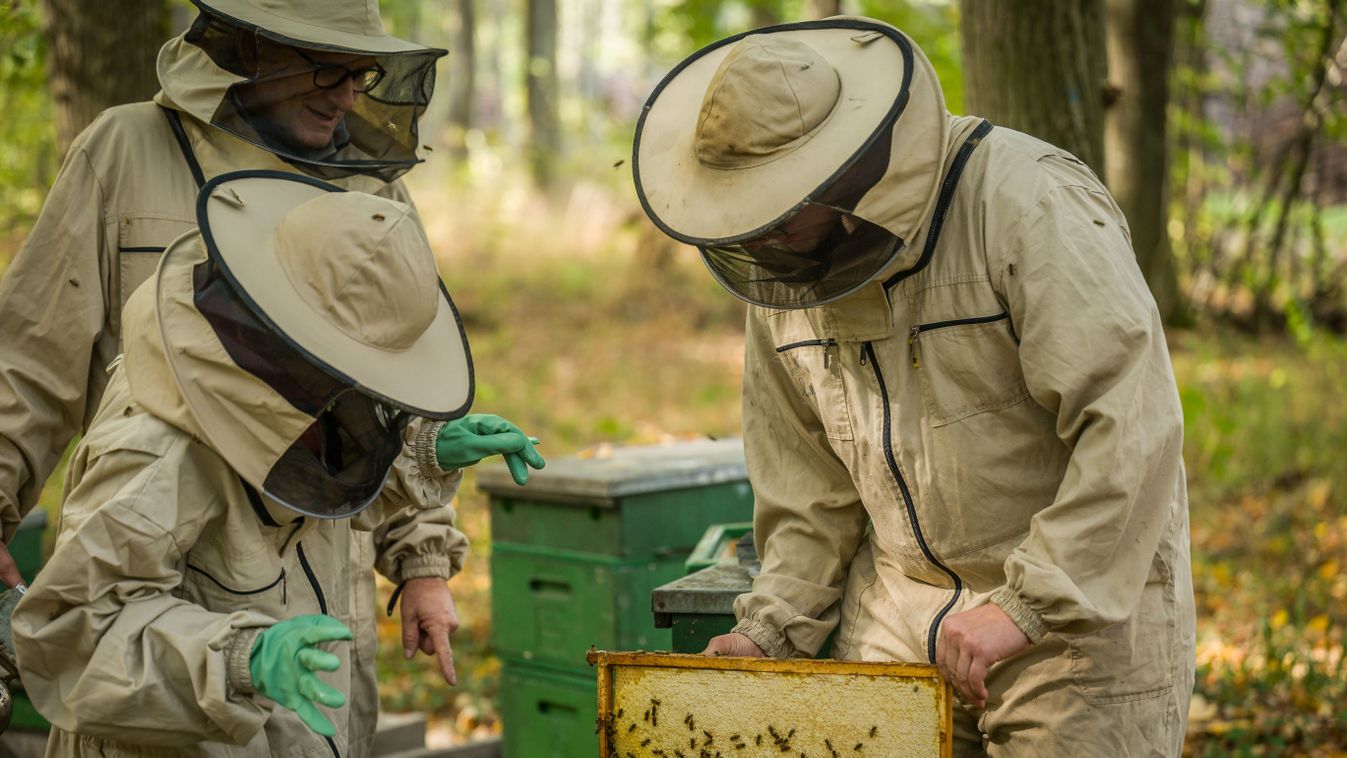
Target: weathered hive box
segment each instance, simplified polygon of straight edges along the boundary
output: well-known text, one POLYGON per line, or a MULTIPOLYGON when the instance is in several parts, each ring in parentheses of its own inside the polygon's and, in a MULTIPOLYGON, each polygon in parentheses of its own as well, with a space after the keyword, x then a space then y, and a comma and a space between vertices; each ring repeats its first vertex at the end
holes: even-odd
POLYGON ((721 658, 694 655, 594 652, 588 657, 598 668, 600 758, 697 758, 721 756, 803 756, 831 758, 863 756, 947 758, 952 755, 952 693, 931 665, 854 662, 828 660, 721 658))
POLYGON ((506 658, 567 669, 590 677, 583 655, 592 646, 623 649, 669 649, 670 633, 654 626, 649 610, 652 589, 683 575, 685 560, 711 523, 751 519, 753 500, 739 439, 610 448, 599 454, 552 459, 545 469, 531 473, 527 487, 516 486, 504 466, 484 466, 477 474, 478 487, 489 495, 491 512, 493 645, 506 658))

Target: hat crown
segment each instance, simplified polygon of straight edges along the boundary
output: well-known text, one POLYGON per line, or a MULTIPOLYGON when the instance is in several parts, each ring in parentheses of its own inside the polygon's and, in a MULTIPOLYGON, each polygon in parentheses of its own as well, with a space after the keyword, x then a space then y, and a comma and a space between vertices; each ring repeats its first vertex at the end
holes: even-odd
POLYGON ((727 169, 747 168, 769 162, 799 147, 830 117, 841 95, 841 80, 832 65, 810 46, 797 40, 768 37, 748 37, 736 44, 717 69, 703 97, 694 139, 694 151, 699 162, 708 168, 727 169))
POLYGON ((333 192, 306 201, 287 214, 274 231, 274 248, 280 267, 307 306, 350 339, 384 350, 401 351, 409 349, 434 321, 440 304, 438 271, 428 243, 406 204, 358 192, 333 192))
MULTIPOLYGON (((262 23, 267 16, 276 16, 328 31, 371 36, 386 36, 380 14, 378 0, 244 0, 244 5, 256 11, 256 16, 250 19, 245 11, 243 20, 252 23, 258 23, 265 30, 266 24, 262 23)), ((207 0, 203 4, 209 6, 214 4, 207 0)), ((304 40, 312 43, 321 40, 304 40)))

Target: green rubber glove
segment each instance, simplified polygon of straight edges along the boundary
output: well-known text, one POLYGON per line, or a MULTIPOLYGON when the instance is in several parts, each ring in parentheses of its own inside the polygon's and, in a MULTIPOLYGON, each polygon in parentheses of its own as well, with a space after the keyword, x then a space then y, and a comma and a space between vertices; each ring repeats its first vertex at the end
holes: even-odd
POLYGON ((528 479, 528 468, 542 469, 546 463, 533 446, 539 440, 527 436, 514 424, 498 416, 489 414, 470 414, 462 418, 447 422, 439 431, 436 442, 436 456, 440 466, 446 470, 465 468, 493 455, 502 455, 515 482, 523 486, 528 479))
POLYGON ((282 621, 266 629, 256 639, 250 657, 250 670, 254 687, 259 693, 292 710, 316 733, 328 737, 336 735, 335 727, 318 710, 314 702, 332 708, 345 704, 344 693, 320 680, 314 671, 336 671, 340 666, 340 660, 336 655, 316 648, 321 642, 353 639, 353 634, 345 625, 330 616, 320 615, 305 615, 282 621))

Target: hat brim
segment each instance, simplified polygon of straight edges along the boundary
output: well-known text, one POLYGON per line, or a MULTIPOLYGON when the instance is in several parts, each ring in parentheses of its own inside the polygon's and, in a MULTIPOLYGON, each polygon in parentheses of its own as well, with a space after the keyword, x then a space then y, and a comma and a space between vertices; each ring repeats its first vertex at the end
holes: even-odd
POLYGON ((328 192, 343 192, 341 188, 305 176, 275 171, 246 171, 220 175, 206 184, 198 198, 198 222, 208 253, 218 261, 222 270, 265 322, 304 356, 363 391, 417 415, 439 419, 459 418, 471 407, 474 391, 474 376, 470 352, 460 316, 442 282, 437 312, 429 327, 405 350, 388 350, 353 339, 312 309, 287 277, 273 248, 274 230, 291 210, 308 200, 328 192))
POLYGON ((907 100, 914 64, 910 42, 892 27, 863 20, 840 18, 765 28, 732 37, 706 47, 675 68, 653 91, 638 122, 633 153, 633 170, 638 196, 649 216, 664 233, 689 244, 729 244, 756 236, 784 218, 813 192, 842 174, 901 112, 907 100), (754 34, 792 39, 808 45, 832 65, 840 79, 840 94, 832 113, 797 147, 772 161, 746 168, 718 169, 701 165, 693 151, 697 119, 706 90, 719 67, 735 43, 754 34))
POLYGON ((245 0, 212 0, 208 3, 201 0, 190 0, 200 9, 228 19, 236 24, 296 46, 323 48, 339 48, 345 51, 386 55, 421 53, 434 54, 438 57, 448 54, 446 50, 428 47, 387 35, 371 35, 357 34, 324 28, 295 19, 268 12, 245 0))

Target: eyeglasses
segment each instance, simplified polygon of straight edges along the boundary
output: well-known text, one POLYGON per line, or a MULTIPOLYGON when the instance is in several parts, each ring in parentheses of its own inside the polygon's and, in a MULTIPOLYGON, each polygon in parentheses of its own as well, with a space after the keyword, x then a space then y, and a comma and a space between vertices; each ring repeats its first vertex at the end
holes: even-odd
POLYGON ((376 87, 386 75, 386 71, 377 63, 356 69, 351 69, 339 64, 321 62, 311 57, 299 48, 291 48, 314 67, 313 82, 316 89, 331 90, 342 85, 348 79, 352 80, 353 91, 357 93, 367 93, 376 87))

